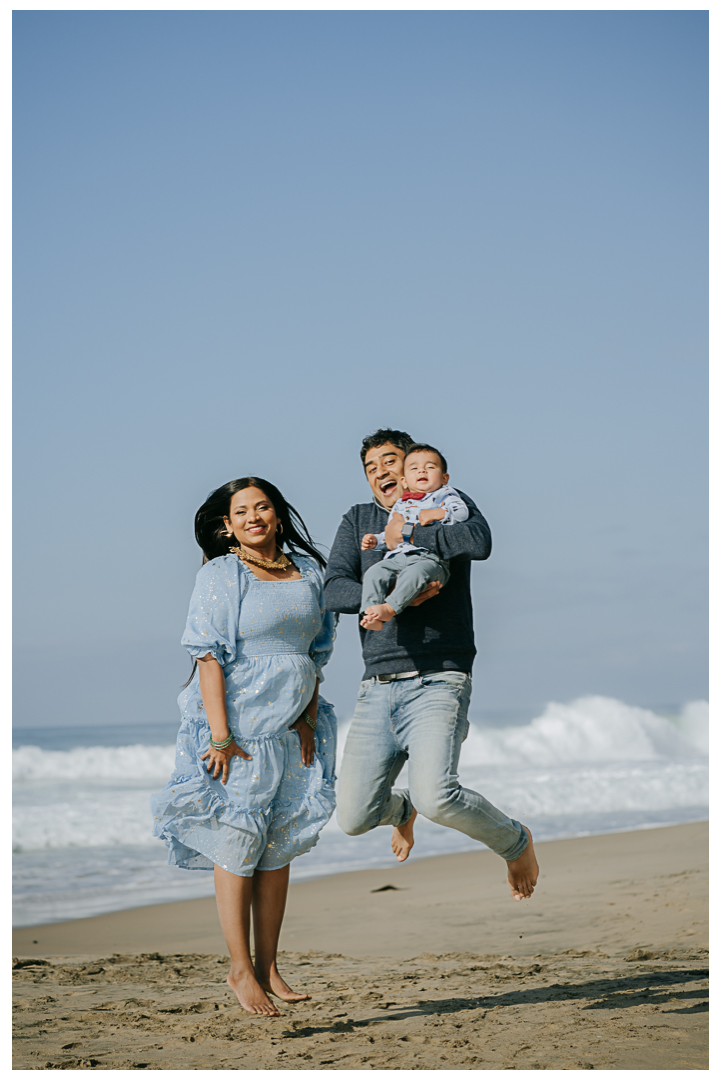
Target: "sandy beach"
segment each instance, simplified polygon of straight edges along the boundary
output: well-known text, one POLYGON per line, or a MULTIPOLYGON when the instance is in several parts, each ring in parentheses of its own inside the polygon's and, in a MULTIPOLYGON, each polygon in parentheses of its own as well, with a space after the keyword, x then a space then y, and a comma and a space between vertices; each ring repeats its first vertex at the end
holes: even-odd
POLYGON ((281 970, 293 987, 312 993, 312 1001, 282 1008, 280 1019, 260 1019, 243 1013, 224 981, 227 961, 212 899, 157 905, 69 922, 22 928, 14 932, 15 1069, 707 1069, 707 823, 538 844, 542 880, 532 900, 514 904, 504 881, 502 862, 489 852, 412 859, 403 866, 341 874, 292 885, 281 943, 281 970))

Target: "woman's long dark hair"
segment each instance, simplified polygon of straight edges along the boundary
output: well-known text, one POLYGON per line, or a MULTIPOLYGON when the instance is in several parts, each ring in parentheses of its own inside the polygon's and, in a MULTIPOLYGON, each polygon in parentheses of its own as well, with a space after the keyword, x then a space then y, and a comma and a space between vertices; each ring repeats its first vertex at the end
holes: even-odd
MULTIPOLYGON (((228 536, 224 517, 230 517, 230 502, 236 493, 250 487, 256 487, 264 493, 272 504, 278 519, 278 530, 275 537, 277 548, 287 545, 289 554, 303 552, 315 559, 323 570, 327 565, 326 560, 314 544, 303 519, 293 506, 289 504, 276 486, 261 478, 249 476, 228 482, 211 493, 195 515, 195 538, 203 553, 203 564, 215 558, 229 554, 230 547, 239 546, 235 536, 228 536)), ((182 687, 184 688, 192 681, 197 665, 195 660, 189 680, 182 687)))
POLYGON ((278 531, 275 538, 277 546, 281 548, 287 543, 290 554, 294 551, 304 552, 316 560, 324 570, 327 562, 315 545, 302 518, 294 507, 287 502, 277 487, 264 479, 250 476, 232 481, 212 492, 197 512, 195 518, 195 537, 203 553, 203 563, 220 556, 228 554, 231 546, 239 546, 235 536, 228 537, 224 518, 230 517, 230 502, 236 493, 250 487, 256 487, 264 493, 272 504, 278 519, 278 531))

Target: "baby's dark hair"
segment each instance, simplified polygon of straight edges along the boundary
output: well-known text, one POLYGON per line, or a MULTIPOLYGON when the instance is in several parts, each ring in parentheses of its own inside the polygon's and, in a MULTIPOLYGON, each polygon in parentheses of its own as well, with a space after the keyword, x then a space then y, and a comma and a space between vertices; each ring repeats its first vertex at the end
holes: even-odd
POLYGON ((406 453, 409 447, 414 445, 414 440, 408 433, 393 429, 380 429, 374 433, 368 436, 363 440, 360 452, 361 459, 364 467, 367 453, 370 449, 382 446, 388 443, 394 446, 398 449, 406 453))
POLYGON ((405 453, 406 459, 412 453, 423 451, 431 452, 437 455, 441 463, 443 474, 448 474, 448 468, 446 459, 442 453, 436 448, 428 444, 414 443, 408 447, 405 453))

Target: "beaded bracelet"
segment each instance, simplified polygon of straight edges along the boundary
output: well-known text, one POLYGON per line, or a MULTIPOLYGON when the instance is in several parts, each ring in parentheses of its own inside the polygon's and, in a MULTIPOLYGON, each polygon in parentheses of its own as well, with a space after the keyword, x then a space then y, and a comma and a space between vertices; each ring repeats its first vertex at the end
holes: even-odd
POLYGON ((306 722, 313 732, 316 730, 316 721, 306 712, 299 718, 306 722))
POLYGON ((226 748, 233 742, 233 737, 231 733, 226 739, 217 741, 211 738, 210 740, 210 744, 212 748, 218 750, 222 750, 226 748))

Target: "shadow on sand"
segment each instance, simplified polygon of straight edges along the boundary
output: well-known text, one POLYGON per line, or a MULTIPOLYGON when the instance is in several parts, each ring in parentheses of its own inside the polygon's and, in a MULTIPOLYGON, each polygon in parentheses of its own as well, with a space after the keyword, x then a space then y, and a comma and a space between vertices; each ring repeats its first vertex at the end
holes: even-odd
MULTIPOLYGON (((386 1012, 363 1020, 343 1019, 324 1025, 302 1027, 285 1033, 286 1038, 302 1038, 327 1033, 355 1031, 380 1023, 473 1010, 485 1010, 558 1001, 586 1001, 584 1009, 610 1009, 627 1008, 644 1004, 687 1003, 687 1007, 662 1010, 669 1012, 687 1014, 705 1011, 708 1007, 708 991, 700 988, 678 989, 679 985, 699 981, 708 977, 708 969, 640 973, 621 978, 594 979, 583 983, 555 983, 549 986, 516 990, 497 995, 461 998, 431 999, 412 1007, 386 1012)), ((392 1008, 392 1003, 387 1003, 388 1010, 392 1008)))

